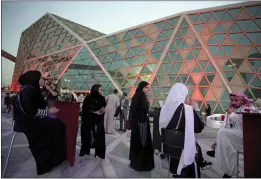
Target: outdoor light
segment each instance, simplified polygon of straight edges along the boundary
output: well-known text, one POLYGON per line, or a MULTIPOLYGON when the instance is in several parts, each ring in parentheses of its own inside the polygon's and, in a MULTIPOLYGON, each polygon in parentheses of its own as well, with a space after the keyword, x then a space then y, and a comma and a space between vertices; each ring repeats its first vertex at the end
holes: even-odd
POLYGON ((65 83, 67 80, 68 79, 64 79, 65 83))

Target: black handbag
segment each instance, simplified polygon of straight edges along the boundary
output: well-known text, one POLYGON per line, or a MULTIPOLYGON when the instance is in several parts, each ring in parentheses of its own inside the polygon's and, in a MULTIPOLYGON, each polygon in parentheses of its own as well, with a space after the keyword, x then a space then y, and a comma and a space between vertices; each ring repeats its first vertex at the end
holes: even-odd
POLYGON ((114 115, 114 117, 118 117, 118 116, 120 113, 121 107, 119 105, 118 109, 117 107, 114 115))

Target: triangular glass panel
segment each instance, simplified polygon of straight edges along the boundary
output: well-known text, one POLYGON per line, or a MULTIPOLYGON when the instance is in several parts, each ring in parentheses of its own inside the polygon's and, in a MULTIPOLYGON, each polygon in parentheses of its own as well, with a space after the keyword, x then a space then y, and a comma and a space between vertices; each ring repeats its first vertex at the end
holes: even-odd
POLYGON ((130 47, 132 39, 131 41, 131 39, 129 40, 124 41, 124 43, 128 46, 126 47, 130 47))
MULTIPOLYGON (((253 48, 252 52, 249 54, 248 58, 261 58, 261 55, 259 51, 255 48, 253 48)), ((260 48, 261 48, 261 47, 260 46, 260 48)))
POLYGON ((206 67, 208 63, 208 61, 199 61, 199 63, 202 69, 205 70, 206 67))
POLYGON ((136 34, 136 36, 140 36, 145 34, 140 28, 136 34))
POLYGON ((179 52, 178 52, 175 58, 175 61, 182 61, 183 60, 182 57, 179 52))
POLYGON ((156 42, 152 49, 152 51, 157 51, 162 50, 162 49, 156 42))
POLYGON ((227 56, 224 52, 220 46, 216 54, 214 55, 219 56, 227 56))
POLYGON ((147 50, 142 47, 140 47, 138 54, 139 55, 146 53, 147 53, 147 50))
POLYGON ((216 17, 211 13, 210 18, 209 17, 208 22, 212 22, 217 21, 216 17))
POLYGON ((222 24, 219 24, 216 29, 215 32, 215 33, 219 33, 226 32, 225 29, 220 25, 222 24))
POLYGON ((168 74, 176 74, 178 72, 174 65, 174 63, 169 69, 168 74))
POLYGON ((189 46, 184 39, 183 42, 181 46, 180 47, 181 49, 185 49, 190 47, 189 46))
POLYGON ((233 19, 229 14, 227 11, 224 16, 223 15, 222 20, 233 20, 233 19))
POLYGON ((202 30, 203 24, 196 24, 195 27, 196 31, 199 32, 202 30))
POLYGON ((121 63, 121 61, 114 61, 111 65, 109 69, 110 70, 115 70, 119 68, 121 63))
POLYGON ((218 46, 208 46, 208 47, 210 51, 213 55, 215 54, 218 48, 218 46))
POLYGON ((167 88, 166 87, 162 88, 163 91, 166 96, 168 96, 170 89, 171 88, 167 88))
POLYGON ((196 20, 195 22, 197 23, 204 22, 204 21, 201 17, 200 15, 199 15, 196 20))
POLYGON ((189 19, 190 18, 192 22, 196 22, 195 21, 197 17, 197 14, 192 14, 194 15, 189 15, 189 19))
POLYGON ((158 60, 159 60, 161 55, 162 51, 158 52, 153 52, 152 55, 158 60))
POLYGON ((126 57, 130 57, 135 56, 135 53, 130 49, 129 49, 126 55, 126 57))
POLYGON ((152 72, 145 66, 144 66, 140 74, 150 74, 152 72))
POLYGON ((246 31, 249 26, 249 22, 250 24, 251 20, 239 20, 241 21, 236 21, 240 28, 245 31, 245 29, 246 31))
POLYGON ((187 55, 186 59, 188 60, 192 60, 195 59, 195 58, 190 50, 188 57, 187 55))
MULTIPOLYGON (((248 98, 252 99, 253 97, 248 88, 247 88, 244 93, 248 98)), ((252 90, 251 89, 251 91, 252 91, 252 90)))
MULTIPOLYGON (((261 94, 261 90, 257 88, 251 88, 251 90, 256 99, 259 98, 260 98, 261 94)), ((260 14, 260 16, 261 16, 261 15, 260 14)))
POLYGON ((175 83, 182 83, 182 82, 179 76, 177 76, 175 80, 175 83))
POLYGON ((166 73, 162 65, 161 65, 157 73, 158 74, 165 74, 166 73))
POLYGON ((197 63, 194 67, 193 72, 202 72, 202 71, 198 64, 197 63))
POLYGON ((130 66, 124 59, 121 64, 120 68, 129 67, 130 66))
POLYGON ((261 6, 250 6, 252 7, 247 7, 247 10, 249 14, 253 17, 255 17, 255 16, 257 13, 260 7, 261 6))
POLYGON ((187 21, 184 19, 183 20, 180 27, 187 27, 188 25, 187 21))
POLYGON ((137 67, 133 67, 132 70, 135 71, 136 74, 140 74, 142 67, 143 66, 139 66, 137 67))
POLYGON ((215 69, 213 67, 211 63, 209 63, 205 71, 206 72, 215 72, 215 69))
POLYGON ((158 42, 159 45, 163 48, 165 48, 168 43, 168 40, 166 40, 158 42))
POLYGON ((226 35, 227 34, 215 34, 215 36, 219 43, 220 45, 222 43, 226 35))
POLYGON ((237 9, 232 9, 228 10, 229 14, 231 15, 233 19, 236 19, 240 11, 240 8, 235 8, 237 9))
POLYGON ((183 38, 183 36, 181 32, 179 30, 175 36, 175 39, 183 38))
POLYGON ((119 43, 120 41, 121 40, 117 37, 115 37, 113 41, 114 45, 115 43, 119 43))
POLYGON ((234 70, 234 65, 228 60, 226 64, 224 65, 223 70, 225 70, 232 71, 230 70, 234 71, 235 69, 234 70))
POLYGON ((225 100, 226 101, 230 99, 229 96, 229 94, 227 90, 225 89, 221 97, 221 100, 225 100))
POLYGON ((219 20, 221 20, 225 12, 224 10, 222 11, 218 11, 214 12, 214 13, 218 19, 219 20))
POLYGON ((242 32, 241 28, 238 26, 236 22, 234 22, 234 23, 231 27, 230 32, 233 33, 238 32, 242 32))
POLYGON ((243 45, 248 44, 246 45, 251 45, 251 43, 249 39, 248 39, 246 35, 244 35, 241 39, 239 43, 243 45))
POLYGON ((234 47, 235 46, 223 46, 225 53, 229 56, 231 56, 231 53, 234 47))
POLYGON ((164 35, 165 33, 168 37, 172 37, 171 36, 173 32, 173 29, 170 29, 162 31, 164 32, 164 35))
POLYGON ((163 26, 163 29, 167 29, 172 28, 172 25, 167 21, 166 20, 163 26))
POLYGON ((243 34, 244 33, 239 33, 235 34, 230 34, 230 35, 235 43, 238 43, 241 38, 243 34))
POLYGON ((192 50, 193 54, 194 54, 195 58, 198 58, 199 54, 201 49, 194 49, 196 50, 192 50))
POLYGON ((217 105, 215 109, 214 110, 214 114, 220 114, 224 113, 224 111, 219 103, 217 103, 217 105))
POLYGON ((136 58, 133 63, 132 65, 135 66, 144 64, 146 60, 146 55, 142 55, 144 56, 140 56, 136 57, 136 58))
POLYGON ((165 62, 163 65, 166 72, 168 72, 170 65, 169 63, 166 64, 165 62))
POLYGON ((152 75, 144 75, 139 77, 142 79, 140 80, 148 82, 151 76, 152 75))
POLYGON ((259 32, 255 33, 247 33, 247 35, 253 43, 258 43, 259 39, 259 38, 261 35, 261 33, 259 32))
POLYGON ((133 65, 132 64, 134 57, 130 58, 123 60, 126 61, 129 65, 133 65))
POLYGON ((235 66, 238 70, 239 68, 243 62, 245 60, 243 59, 237 59, 231 58, 231 60, 233 64, 233 66, 235 66))
POLYGON ((152 73, 155 69, 156 69, 157 65, 158 64, 148 64, 147 66, 152 73))
POLYGON ((204 22, 208 21, 208 20, 210 13, 209 12, 207 13, 200 14, 204 22))
POLYGON ((228 80, 230 82, 235 74, 235 71, 225 71, 224 73, 228 80))
POLYGON ((261 66, 261 60, 260 59, 258 60, 249 60, 251 64, 255 70, 257 72, 261 66))
POLYGON ((261 86, 261 80, 257 77, 256 77, 251 81, 250 85, 256 87, 260 88, 261 86))
POLYGON ((163 32, 161 32, 158 37, 157 40, 158 41, 160 41, 164 39, 168 39, 168 35, 167 37, 163 32))
POLYGON ((163 61, 164 63, 172 61, 172 60, 169 55, 170 54, 166 55, 163 61))
POLYGON ((155 25, 160 29, 161 29, 164 23, 164 21, 159 22, 154 24, 155 25))
POLYGON ((182 63, 174 63, 175 68, 176 66, 177 71, 179 71, 182 65, 182 63))
POLYGON ((157 75, 158 80, 160 84, 163 82, 165 75, 157 75))
POLYGON ((133 29, 135 30, 131 30, 127 32, 133 36, 135 36, 135 35, 137 31, 137 29, 133 29))
POLYGON ((151 86, 159 86, 159 84, 157 78, 155 78, 151 86))
POLYGON ((191 76, 190 75, 187 81, 186 86, 195 86, 195 84, 191 76))
POLYGON ((174 51, 172 50, 177 50, 178 48, 178 47, 175 42, 173 42, 170 47, 170 50, 174 51))
POLYGON ((207 87, 199 87, 199 89, 203 97, 204 98, 205 98, 209 88, 207 87))
POLYGON ((192 47, 201 47, 201 46, 197 39, 196 39, 193 44, 192 47))
POLYGON ((138 37, 136 38, 139 43, 143 43, 143 42, 146 37, 144 36, 140 36, 142 37, 138 37))
POLYGON ((182 39, 176 39, 175 42, 176 43, 179 48, 182 42, 182 39))
POLYGON ((112 43, 115 37, 116 36, 109 36, 111 37, 107 37, 107 40, 112 43))
POLYGON ((115 78, 124 78, 124 77, 119 70, 114 77, 115 78))
POLYGON ((203 75, 199 84, 199 86, 209 86, 208 82, 205 77, 204 75, 203 75))
POLYGON ((209 41, 208 44, 218 44, 218 43, 214 37, 213 35, 212 37, 209 41))
POLYGON ((174 26, 177 24, 179 17, 176 17, 174 18, 167 20, 174 26))
POLYGON ((247 85, 250 81, 251 81, 254 76, 254 74, 250 73, 240 73, 241 76, 244 80, 247 85))
POLYGON ((176 75, 171 75, 169 74, 168 76, 170 80, 171 84, 172 85, 173 85, 175 81, 176 75))
POLYGON ((157 96, 155 96, 159 99, 165 99, 166 98, 164 93, 161 88, 157 96))
POLYGON ((187 74, 181 74, 179 75, 181 79, 183 84, 185 84, 187 80, 188 76, 187 74))
POLYGON ((144 43, 152 42, 153 40, 148 36, 147 36, 144 41, 144 43))
POLYGON ((127 40, 132 38, 132 35, 127 32, 124 37, 124 40, 127 40))
POLYGON ((103 65, 106 70, 108 70, 111 63, 104 63, 103 65))
POLYGON ((206 74, 206 76, 210 84, 211 85, 215 76, 217 75, 214 74, 206 74))
POLYGON ((187 27, 180 29, 180 31, 183 35, 184 36, 185 36, 188 30, 188 27, 187 27))
POLYGON ((252 21, 247 31, 260 31, 261 30, 254 21, 252 21))

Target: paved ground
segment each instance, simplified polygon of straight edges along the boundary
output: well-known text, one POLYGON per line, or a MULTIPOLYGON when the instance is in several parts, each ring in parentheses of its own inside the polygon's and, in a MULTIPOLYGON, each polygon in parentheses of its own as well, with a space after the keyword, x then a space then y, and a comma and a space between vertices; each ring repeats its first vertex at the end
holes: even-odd
MULTIPOLYGON (((92 156, 85 158, 84 166, 79 166, 69 167, 68 163, 66 162, 52 171, 47 175, 42 177, 49 178, 58 177, 67 178, 72 177, 76 178, 81 177, 95 177, 100 178, 104 177, 111 178, 146 178, 157 177, 163 178, 167 177, 167 161, 163 161, 163 169, 159 169, 158 174, 155 169, 150 172, 136 172, 130 169, 128 157, 129 153, 130 131, 122 134, 116 133, 113 135, 107 135, 106 140, 107 152, 105 160, 96 159, 92 156)), ((27 140, 23 134, 19 134, 16 138, 10 161, 8 165, 6 177, 11 178, 24 178, 26 177, 33 178, 37 177, 35 165, 35 162, 28 147, 28 143, 27 140)), ((212 168, 202 171, 202 177, 222 177, 222 173, 215 164, 215 159, 209 157, 205 155, 205 152, 210 149, 209 147, 215 140, 216 130, 208 128, 206 128, 202 133, 198 135, 199 144, 201 145, 205 159, 214 163, 213 164, 212 168)), ((12 115, 8 114, 2 114, 2 142, 1 146, 2 150, 2 170, 7 153, 12 134, 11 125, 12 115)), ((80 164, 80 159, 78 156, 80 147, 76 146, 76 164, 80 164)), ((79 134, 77 140, 80 141, 80 137, 79 134)))

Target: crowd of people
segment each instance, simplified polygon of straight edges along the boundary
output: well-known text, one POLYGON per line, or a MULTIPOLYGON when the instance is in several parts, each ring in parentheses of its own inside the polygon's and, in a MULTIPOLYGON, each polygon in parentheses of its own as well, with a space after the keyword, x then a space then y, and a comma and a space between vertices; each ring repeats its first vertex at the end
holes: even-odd
MULTIPOLYGON (((81 116, 81 148, 79 156, 90 155, 90 148, 95 148, 95 155, 104 160, 106 154, 105 135, 114 133, 113 121, 115 117, 119 116, 120 120, 120 130, 125 133, 127 121, 131 119, 131 133, 129 157, 131 168, 136 171, 151 171, 154 167, 154 152, 150 128, 149 114, 150 104, 148 98, 148 94, 150 90, 150 84, 142 80, 139 84, 134 95, 131 100, 127 99, 127 94, 123 93, 122 97, 118 97, 118 90, 115 89, 113 93, 105 97, 102 94, 102 86, 98 84, 93 85, 89 94, 84 97, 80 97, 83 102, 81 116)), ((53 120, 50 116, 58 113, 59 109, 47 105, 44 99, 57 99, 58 91, 57 93, 56 85, 45 82, 43 77, 39 71, 29 71, 20 76, 19 81, 22 88, 16 96, 14 103, 14 118, 16 125, 20 125, 28 140, 30 149, 36 162, 37 168, 37 173, 40 175, 46 173, 66 160, 65 133, 66 127, 60 119, 53 120)), ((188 94, 188 89, 183 83, 175 83, 171 89, 165 103, 162 107, 159 119, 159 132, 163 128, 172 130, 175 129, 184 132, 185 137, 184 146, 180 159, 170 159, 170 171, 174 177, 195 177, 195 172, 194 161, 201 168, 212 164, 204 160, 201 148, 196 138, 196 133, 201 133, 204 128, 204 124, 198 114, 197 109, 188 94)), ((235 152, 243 147, 242 122, 242 115, 236 113, 247 105, 251 105, 249 100, 243 93, 231 93, 230 98, 231 104, 227 109, 224 125, 217 133, 217 142, 211 147, 215 150, 207 152, 209 156, 216 157, 218 165, 224 173, 224 177, 230 177, 235 174, 235 152)), ((207 116, 211 114, 211 109, 209 104, 205 111, 207 116)))

